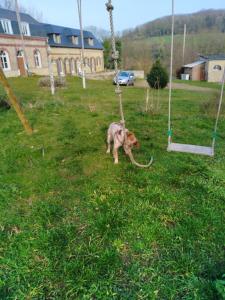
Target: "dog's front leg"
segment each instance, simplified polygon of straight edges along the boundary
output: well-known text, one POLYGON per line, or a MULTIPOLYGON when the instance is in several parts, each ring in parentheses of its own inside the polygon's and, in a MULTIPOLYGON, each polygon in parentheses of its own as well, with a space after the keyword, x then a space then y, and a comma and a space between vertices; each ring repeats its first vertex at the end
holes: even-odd
POLYGON ((118 147, 114 147, 116 146, 114 145, 113 153, 114 159, 114 163, 117 164, 118 164, 118 147))

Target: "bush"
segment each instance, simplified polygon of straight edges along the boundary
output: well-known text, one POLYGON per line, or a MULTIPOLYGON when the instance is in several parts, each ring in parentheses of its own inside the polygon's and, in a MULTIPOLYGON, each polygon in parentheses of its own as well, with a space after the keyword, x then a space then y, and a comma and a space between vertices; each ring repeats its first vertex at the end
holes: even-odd
POLYGON ((223 275, 222 280, 217 280, 215 283, 215 287, 217 291, 218 295, 219 295, 221 300, 225 300, 225 275, 223 275))
MULTIPOLYGON (((49 87, 51 86, 50 79, 49 77, 43 77, 42 79, 41 77, 39 81, 38 84, 40 87, 49 87)), ((64 87, 66 86, 66 82, 65 78, 61 78, 57 77, 55 78, 54 79, 55 83, 55 87, 64 87)))
POLYGON ((7 110, 9 110, 11 107, 11 105, 9 104, 5 95, 0 95, 0 111, 7 110))
POLYGON ((161 64, 160 60, 156 60, 156 62, 154 63, 150 72, 147 76, 147 81, 150 87, 156 89, 162 88, 160 89, 162 89, 166 87, 168 83, 169 79, 169 78, 168 74, 166 70, 161 64))

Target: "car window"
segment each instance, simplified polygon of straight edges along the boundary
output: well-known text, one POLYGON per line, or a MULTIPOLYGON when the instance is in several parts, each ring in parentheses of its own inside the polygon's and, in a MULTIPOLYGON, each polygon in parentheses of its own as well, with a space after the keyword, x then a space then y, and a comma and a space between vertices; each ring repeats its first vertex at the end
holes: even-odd
POLYGON ((126 72, 120 72, 119 76, 126 77, 128 77, 130 75, 126 72))

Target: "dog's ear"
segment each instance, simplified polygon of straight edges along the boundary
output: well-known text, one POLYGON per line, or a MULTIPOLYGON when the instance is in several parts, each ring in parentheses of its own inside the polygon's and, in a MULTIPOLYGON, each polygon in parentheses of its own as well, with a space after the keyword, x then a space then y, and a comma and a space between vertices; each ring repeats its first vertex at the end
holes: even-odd
POLYGON ((127 132, 127 137, 130 137, 134 135, 132 132, 127 132))

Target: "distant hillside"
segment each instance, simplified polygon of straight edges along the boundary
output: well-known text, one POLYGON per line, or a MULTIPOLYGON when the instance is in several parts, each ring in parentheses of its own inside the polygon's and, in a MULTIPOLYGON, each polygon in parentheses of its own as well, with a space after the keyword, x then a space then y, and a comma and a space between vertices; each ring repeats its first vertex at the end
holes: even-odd
MULTIPOLYGON (((174 70, 179 69, 183 62, 182 55, 184 23, 187 25, 187 37, 184 63, 189 63, 198 58, 199 54, 204 54, 202 55, 225 53, 225 10, 206 10, 195 13, 184 15, 177 15, 175 18, 175 41, 174 70)), ((171 16, 167 16, 156 20, 137 27, 135 29, 124 32, 122 42, 122 59, 123 67, 129 69, 143 69, 147 72, 151 67, 152 63, 158 58, 160 58, 163 64, 168 68, 170 59, 171 16)))
MULTIPOLYGON (((225 33, 225 10, 222 9, 218 10, 209 9, 211 10, 203 10, 199 12, 191 14, 181 15, 176 15, 175 20, 175 34, 182 34, 184 29, 184 24, 187 24, 188 32, 192 34, 195 33, 214 31, 225 33)), ((162 36, 171 34, 171 16, 166 16, 136 27, 133 31, 132 29, 124 32, 124 37, 132 37, 134 39, 151 37, 156 36, 162 36)))

